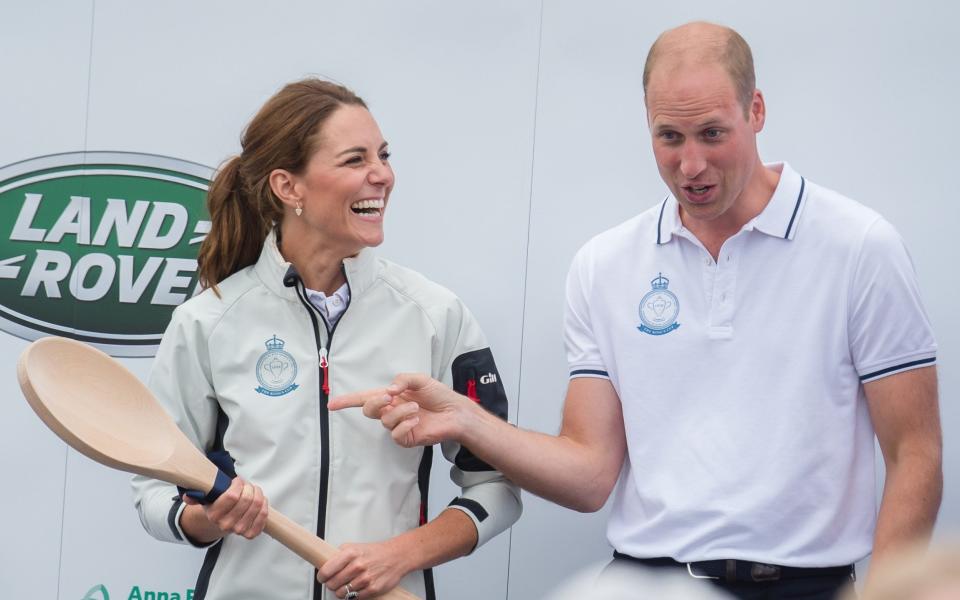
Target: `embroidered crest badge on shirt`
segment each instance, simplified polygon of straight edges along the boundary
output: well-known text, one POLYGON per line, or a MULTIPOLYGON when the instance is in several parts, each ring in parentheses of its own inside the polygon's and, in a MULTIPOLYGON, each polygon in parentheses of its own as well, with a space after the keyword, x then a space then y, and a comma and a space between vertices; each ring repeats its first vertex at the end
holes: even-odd
POLYGON ((285 341, 279 338, 274 334, 272 338, 266 340, 265 345, 267 349, 260 357, 256 366, 256 377, 260 384, 255 390, 260 393, 269 396, 282 396, 298 388, 298 384, 294 383, 298 370, 297 364, 293 356, 284 350, 285 341))
POLYGON ((640 302, 639 313, 641 324, 638 328, 642 332, 652 335, 663 335, 672 331, 681 325, 676 322, 679 312, 679 302, 675 294, 668 290, 669 280, 660 273, 657 278, 651 281, 652 290, 645 295, 640 302))

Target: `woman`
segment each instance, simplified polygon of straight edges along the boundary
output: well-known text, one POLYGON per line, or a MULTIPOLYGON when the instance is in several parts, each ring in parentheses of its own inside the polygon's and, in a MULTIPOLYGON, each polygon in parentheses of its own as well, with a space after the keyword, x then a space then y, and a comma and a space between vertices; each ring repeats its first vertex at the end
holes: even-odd
POLYGON ((239 475, 213 504, 199 505, 163 482, 134 477, 135 499, 144 527, 158 539, 209 547, 195 590, 195 599, 244 598, 264 599, 371 598, 399 584, 424 598, 434 598, 430 567, 469 552, 512 524, 521 512, 518 489, 462 447, 443 445, 444 455, 455 463, 450 475, 463 491, 437 518, 426 522, 427 486, 432 450, 397 448, 386 429, 356 412, 329 413, 325 405, 330 396, 387 384, 397 371, 430 372, 505 418, 507 401, 490 352, 474 318, 454 295, 416 273, 375 257, 369 249, 383 241, 383 218, 394 182, 385 140, 363 101, 344 87, 309 78, 286 86, 266 103, 244 131, 241 155, 226 162, 211 184, 207 200, 213 227, 200 248, 198 273, 206 291, 176 309, 155 360, 149 386, 194 443, 207 452, 226 453, 239 475), (267 515, 267 499, 280 510, 340 549, 319 572, 261 532, 267 515))

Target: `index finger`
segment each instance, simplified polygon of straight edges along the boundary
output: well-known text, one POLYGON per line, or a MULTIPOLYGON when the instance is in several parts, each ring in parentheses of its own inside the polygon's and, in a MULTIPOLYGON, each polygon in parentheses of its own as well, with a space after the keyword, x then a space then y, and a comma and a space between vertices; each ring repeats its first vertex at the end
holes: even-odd
POLYGON ((379 418, 380 409, 389 404, 391 397, 382 387, 377 389, 370 390, 337 396, 329 400, 327 404, 328 410, 334 411, 346 408, 362 408, 365 415, 374 419, 379 418))

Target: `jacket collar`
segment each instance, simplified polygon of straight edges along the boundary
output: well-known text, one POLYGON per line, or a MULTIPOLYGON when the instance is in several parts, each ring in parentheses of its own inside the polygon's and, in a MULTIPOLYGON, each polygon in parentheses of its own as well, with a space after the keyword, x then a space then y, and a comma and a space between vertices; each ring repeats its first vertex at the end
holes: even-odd
MULTIPOLYGON (((256 275, 266 287, 279 296, 295 302, 299 301, 294 287, 295 282, 299 277, 294 266, 283 258, 277 245, 276 230, 270 232, 265 240, 258 260, 254 267, 256 275)), ((378 262, 375 254, 370 248, 365 248, 355 256, 343 259, 344 272, 351 290, 351 298, 361 294, 374 283, 378 275, 378 262)))

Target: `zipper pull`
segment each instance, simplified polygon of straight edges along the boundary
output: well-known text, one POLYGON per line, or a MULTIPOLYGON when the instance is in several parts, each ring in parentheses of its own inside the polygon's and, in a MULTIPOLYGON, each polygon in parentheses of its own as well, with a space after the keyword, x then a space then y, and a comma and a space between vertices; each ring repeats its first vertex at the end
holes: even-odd
POLYGON ((328 363, 327 348, 321 347, 319 351, 319 358, 320 364, 323 374, 323 381, 322 388, 325 394, 329 395, 330 390, 329 383, 328 363))

